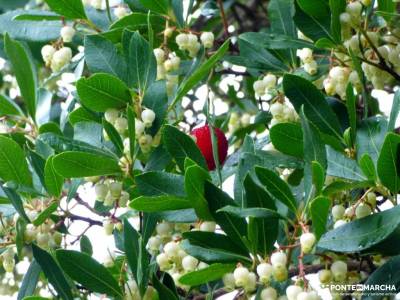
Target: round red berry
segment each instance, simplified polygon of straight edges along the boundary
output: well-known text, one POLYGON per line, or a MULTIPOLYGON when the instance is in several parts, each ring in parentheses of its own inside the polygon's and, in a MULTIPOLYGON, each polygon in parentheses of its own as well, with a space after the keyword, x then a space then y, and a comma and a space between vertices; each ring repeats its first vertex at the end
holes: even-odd
MULTIPOLYGON (((213 155, 211 135, 209 126, 207 125, 197 128, 192 131, 192 135, 196 138, 196 143, 204 157, 207 163, 209 170, 214 170, 216 167, 213 155)), ((215 135, 217 139, 219 163, 222 165, 227 157, 228 147, 228 142, 223 132, 218 128, 214 128, 215 135)))

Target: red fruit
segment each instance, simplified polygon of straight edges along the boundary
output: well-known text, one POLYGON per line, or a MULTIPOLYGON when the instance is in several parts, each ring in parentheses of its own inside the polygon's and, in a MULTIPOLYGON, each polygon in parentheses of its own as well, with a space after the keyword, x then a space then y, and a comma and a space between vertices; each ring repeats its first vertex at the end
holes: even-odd
MULTIPOLYGON (((211 135, 209 126, 206 125, 201 127, 194 129, 191 134, 196 138, 196 143, 204 157, 207 163, 209 170, 214 170, 216 167, 213 155, 211 135)), ((228 147, 228 142, 223 132, 218 128, 214 128, 215 135, 217 139, 218 143, 218 152, 219 162, 221 166, 227 157, 228 147)))

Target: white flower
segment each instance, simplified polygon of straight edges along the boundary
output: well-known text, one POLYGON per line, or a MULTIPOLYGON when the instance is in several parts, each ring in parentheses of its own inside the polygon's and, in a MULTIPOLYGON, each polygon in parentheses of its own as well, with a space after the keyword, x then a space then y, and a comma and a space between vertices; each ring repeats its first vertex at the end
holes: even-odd
POLYGON ((203 32, 200 37, 200 39, 205 48, 212 48, 214 41, 214 34, 211 32, 203 32))
POLYGON ((65 43, 71 42, 76 32, 74 28, 70 26, 63 26, 60 32, 61 37, 65 43))

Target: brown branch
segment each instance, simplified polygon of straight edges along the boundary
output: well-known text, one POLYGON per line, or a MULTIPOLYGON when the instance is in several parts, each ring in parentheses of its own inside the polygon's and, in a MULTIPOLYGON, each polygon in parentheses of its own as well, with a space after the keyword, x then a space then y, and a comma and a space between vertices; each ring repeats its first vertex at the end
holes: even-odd
POLYGON ((222 20, 224 28, 225 36, 228 37, 230 36, 228 29, 228 25, 229 27, 225 13, 225 11, 223 5, 223 1, 221 0, 217 0, 218 5, 219 7, 222 20))

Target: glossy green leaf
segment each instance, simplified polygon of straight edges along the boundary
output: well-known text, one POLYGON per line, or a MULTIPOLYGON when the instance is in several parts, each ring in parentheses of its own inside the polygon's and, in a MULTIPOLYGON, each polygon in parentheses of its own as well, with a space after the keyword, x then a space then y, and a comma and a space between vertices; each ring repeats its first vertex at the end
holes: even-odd
POLYGON ((111 296, 122 296, 122 292, 116 280, 105 267, 90 256, 88 254, 76 251, 60 249, 56 251, 56 256, 59 263, 63 270, 75 281, 92 291, 100 293, 104 293, 111 296))
POLYGON ((216 211, 219 212, 225 212, 234 216, 242 218, 247 218, 252 217, 250 218, 269 219, 282 219, 286 220, 288 219, 284 216, 273 210, 266 208, 259 207, 249 208, 242 208, 235 206, 226 206, 216 211))
POLYGON ((226 274, 232 272, 235 268, 235 264, 224 264, 216 263, 218 264, 213 264, 203 269, 187 273, 180 277, 179 282, 182 284, 190 286, 196 286, 220 279, 226 274))
POLYGON ((341 153, 336 151, 329 147, 327 147, 328 166, 327 171, 327 175, 338 177, 346 179, 353 181, 363 181, 367 179, 358 165, 356 161, 348 157, 341 153))
POLYGON ((149 42, 144 39, 138 32, 134 32, 134 33, 125 30, 123 38, 123 44, 125 55, 127 59, 127 64, 129 65, 128 74, 128 80, 129 84, 134 86, 139 89, 140 93, 144 94, 147 88, 156 80, 157 70, 157 65, 155 57, 151 48, 150 47, 149 42))
POLYGON ((109 157, 100 155, 83 152, 73 151, 67 151, 57 155, 53 159, 53 165, 56 172, 62 176, 66 178, 79 178, 92 176, 111 175, 118 174, 122 172, 118 164, 118 161, 109 157))
POLYGON ((310 204, 310 213, 311 215, 314 232, 318 240, 326 231, 326 226, 329 214, 330 206, 331 206, 331 202, 328 198, 322 196, 315 198, 310 204))
POLYGON ((103 125, 103 127, 108 137, 115 147, 116 153, 119 156, 117 157, 121 157, 124 153, 124 147, 123 142, 121 136, 112 124, 103 119, 102 123, 103 125))
POLYGON ((283 81, 283 87, 286 95, 299 114, 302 106, 304 106, 304 114, 321 132, 330 136, 340 141, 342 140, 340 124, 336 116, 328 104, 323 94, 310 82, 305 79, 295 75, 285 74, 283 81))
POLYGON ((398 192, 400 188, 400 181, 399 160, 400 136, 393 133, 389 133, 386 137, 380 154, 377 163, 377 171, 380 179, 383 185, 387 187, 388 189, 394 193, 398 192))
POLYGON ((389 131, 393 131, 395 127, 396 123, 400 110, 400 90, 397 90, 394 95, 392 107, 390 115, 389 122, 387 129, 389 131))
POLYGON ((7 33, 4 37, 4 48, 9 60, 10 60, 13 70, 17 80, 20 91, 26 106, 29 113, 34 120, 36 112, 37 94, 37 77, 35 68, 29 50, 21 43, 10 38, 10 37, 7 33))
POLYGON ((375 167, 375 165, 372 159, 368 154, 369 153, 364 153, 359 160, 359 165, 365 176, 370 180, 374 181, 377 179, 377 175, 375 167))
POLYGON ((36 226, 38 226, 44 223, 50 216, 53 213, 57 210, 59 203, 57 202, 52 202, 42 211, 41 211, 33 221, 32 223, 36 226))
POLYGON ((13 206, 16 211, 17 211, 19 216, 23 218, 27 223, 30 223, 30 219, 29 218, 26 214, 23 206, 23 202, 21 198, 16 191, 10 188, 4 186, 0 186, 2 191, 4 192, 4 196, 6 196, 9 200, 13 206))
POLYGON ((40 265, 34 260, 32 260, 27 271, 26 272, 22 280, 21 286, 19 289, 17 299, 18 300, 26 299, 26 297, 33 295, 35 291, 38 282, 41 269, 40 265))
POLYGON ((209 211, 207 201, 204 196, 204 184, 206 180, 210 180, 210 177, 207 171, 195 164, 189 167, 185 167, 185 180, 184 184, 187 197, 191 201, 192 205, 195 210, 198 217, 203 220, 212 220, 212 217, 209 211))
POLYGON ((154 212, 185 209, 192 207, 192 204, 188 199, 170 195, 164 195, 160 196, 141 196, 137 198, 130 202, 129 206, 137 210, 147 212, 154 212))
POLYGON ((53 257, 47 252, 34 244, 32 244, 32 249, 34 258, 40 266, 44 273, 46 277, 53 287, 57 292, 58 296, 65 300, 72 300, 73 296, 71 290, 72 290, 65 277, 61 269, 53 257))
POLYGON ((325 251, 331 251, 349 253, 365 252, 366 253, 379 253, 385 255, 394 255, 400 253, 400 245, 396 242, 399 238, 400 219, 398 217, 400 210, 400 206, 393 207, 394 208, 359 219, 343 225, 324 234, 317 245, 325 251))
POLYGON ((235 217, 224 212, 216 212, 220 209, 228 205, 235 205, 235 202, 224 192, 209 182, 207 180, 205 183, 205 197, 208 203, 209 208, 211 214, 216 222, 221 228, 232 240, 236 244, 243 247, 243 237, 246 236, 247 230, 247 226, 246 221, 241 218, 235 217))
POLYGON ((392 18, 391 17, 390 14, 395 12, 396 8, 396 3, 390 0, 377 0, 378 4, 378 10, 387 13, 383 16, 387 22, 388 21, 392 18))
POLYGON ((1 95, 0 93, 0 116, 11 115, 23 115, 22 111, 14 101, 4 95, 1 95))
POLYGON ((297 207, 296 201, 287 183, 282 180, 275 172, 265 168, 260 167, 256 167, 255 170, 257 176, 260 181, 265 187, 268 192, 275 198, 280 201, 284 204, 290 209, 296 213, 297 207))
POLYGON ((341 29, 340 14, 344 12, 346 7, 346 0, 329 0, 329 4, 332 16, 331 17, 331 32, 335 42, 340 44, 341 38, 341 29))
POLYGON ((54 156, 52 156, 47 159, 44 171, 44 173, 46 188, 50 195, 57 197, 61 194, 64 181, 64 178, 57 173, 54 168, 53 161, 54 156))
POLYGON ((13 181, 20 184, 28 186, 32 186, 32 180, 31 175, 29 171, 27 162, 23 151, 19 145, 15 141, 4 136, 0 136, 0 178, 6 181, 13 181))
POLYGON ((169 1, 165 0, 139 0, 140 4, 144 7, 154 12, 160 13, 161 14, 168 15, 169 5, 169 1))
POLYGON ((125 82, 127 81, 127 65, 123 56, 119 51, 117 47, 109 40, 99 35, 86 35, 84 39, 85 53, 85 60, 87 65, 89 69, 92 73, 107 73, 119 78, 121 80, 125 82))
POLYGON ((168 125, 166 125, 163 130, 162 138, 165 146, 170 155, 174 158, 179 167, 183 172, 184 168, 184 162, 187 157, 191 159, 204 169, 208 169, 204 158, 202 154, 192 138, 179 130, 175 127, 168 125))
POLYGON ((126 107, 131 101, 131 96, 128 87, 118 78, 106 73, 99 73, 87 78, 81 78, 77 83, 77 90, 81 103, 88 108, 94 111, 103 112, 110 108, 116 108, 118 109, 126 107))
POLYGON ((89 255, 90 256, 92 256, 93 252, 93 248, 90 239, 85 235, 83 235, 80 239, 80 251, 89 255))
MULTIPOLYGON (((179 297, 170 289, 165 285, 160 282, 156 276, 156 274, 153 274, 153 278, 152 280, 154 287, 157 291, 160 298, 161 299, 175 300, 179 300, 179 297)), ((164 276, 169 274, 165 273, 164 276)))
POLYGON ((184 188, 184 177, 176 174, 164 172, 158 172, 153 171, 149 172, 146 172, 136 176, 135 179, 138 190, 141 195, 148 196, 173 195, 179 197, 185 197, 186 195, 184 188))
POLYGON ((272 143, 277 150, 285 154, 290 155, 301 158, 304 154, 303 149, 303 133, 301 128, 298 124, 294 123, 280 123, 273 126, 270 130, 270 138, 272 143))
POLYGON ((81 0, 45 0, 45 1, 52 11, 53 11, 67 18, 74 19, 86 19, 87 17, 81 0))

